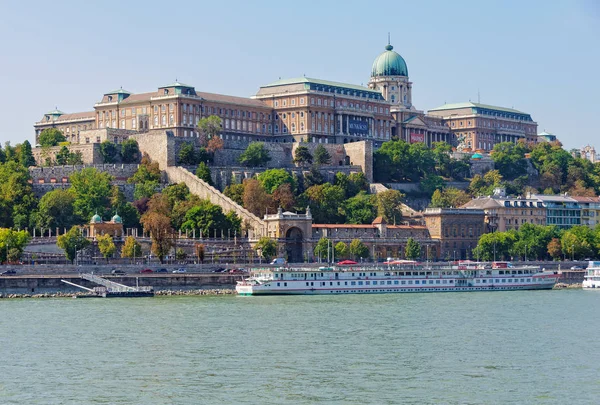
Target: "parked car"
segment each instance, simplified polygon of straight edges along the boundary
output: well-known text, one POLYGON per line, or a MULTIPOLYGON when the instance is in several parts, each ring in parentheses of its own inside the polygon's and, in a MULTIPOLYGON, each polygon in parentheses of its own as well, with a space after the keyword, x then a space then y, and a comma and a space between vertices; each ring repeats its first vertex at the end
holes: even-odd
POLYGON ((111 271, 111 274, 116 275, 124 275, 127 273, 123 270, 117 269, 115 269, 111 271))
POLYGON ((178 268, 180 269, 176 269, 171 272, 173 273, 185 273, 187 272, 185 268, 178 268))
POLYGON ((220 273, 225 272, 228 270, 225 268, 218 268, 212 271, 214 273, 220 273))
POLYGON ((157 273, 168 273, 168 270, 165 268, 159 268, 161 269, 157 269, 156 272, 157 273))
POLYGON ((237 274, 244 273, 246 272, 242 269, 234 268, 227 271, 230 273, 237 274))
POLYGON ((574 270, 582 270, 582 267, 578 266, 573 266, 569 269, 574 270))
POLYGON ((11 275, 15 275, 18 273, 14 270, 8 270, 1 272, 0 275, 7 276, 11 275))
POLYGON ((151 269, 148 268, 140 270, 140 273, 151 273, 155 272, 151 269))

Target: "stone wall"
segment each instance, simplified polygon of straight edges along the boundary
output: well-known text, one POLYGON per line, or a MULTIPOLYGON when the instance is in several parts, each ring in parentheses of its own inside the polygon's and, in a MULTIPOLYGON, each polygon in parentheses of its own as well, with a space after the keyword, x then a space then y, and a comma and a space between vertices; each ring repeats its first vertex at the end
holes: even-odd
POLYGON ((350 165, 360 165, 368 181, 373 183, 373 143, 370 141, 361 141, 343 145, 346 153, 350 160, 350 165))
MULTIPOLYGON (((260 168, 232 167, 215 167, 210 167, 212 180, 218 189, 222 190, 227 186, 233 184, 240 184, 246 179, 253 178, 269 169, 267 168, 260 168)), ((336 173, 341 172, 347 175, 354 173, 359 173, 362 171, 360 166, 322 166, 318 169, 327 181, 334 183, 336 173)), ((310 170, 308 167, 291 167, 285 169, 298 177, 301 177, 310 170)), ((189 171, 194 173, 197 167, 184 167, 189 171)))
POLYGON ((182 167, 169 167, 165 169, 168 180, 171 184, 185 183, 188 187, 191 193, 196 195, 203 199, 207 199, 213 203, 220 206, 224 212, 234 211, 240 217, 244 223, 248 223, 251 232, 250 237, 263 236, 265 225, 264 221, 236 203, 216 189, 200 179, 182 167))
MULTIPOLYGON (((175 153, 177 141, 173 135, 169 134, 165 131, 151 131, 149 132, 135 135, 130 138, 137 140, 140 151, 149 155, 152 161, 158 163, 161 170, 165 170, 167 167, 176 165, 176 155, 175 153)), ((191 138, 177 138, 185 140, 191 138)))
POLYGON ((91 167, 97 169, 98 171, 105 172, 113 176, 116 181, 125 181, 135 173, 140 165, 137 164, 95 164, 91 165, 77 165, 73 166, 69 165, 62 166, 42 167, 33 167, 29 168, 29 173, 32 178, 34 184, 42 182, 45 183, 62 183, 69 182, 69 177, 74 173, 81 171, 82 169, 91 167))
MULTIPOLYGON (((100 164, 104 162, 100 151, 100 144, 71 144, 66 147, 73 153, 81 153, 83 162, 85 164, 100 164)), ((47 157, 54 161, 56 160, 56 155, 63 146, 56 146, 54 147, 44 148, 38 147, 31 149, 37 166, 45 165, 47 157)))

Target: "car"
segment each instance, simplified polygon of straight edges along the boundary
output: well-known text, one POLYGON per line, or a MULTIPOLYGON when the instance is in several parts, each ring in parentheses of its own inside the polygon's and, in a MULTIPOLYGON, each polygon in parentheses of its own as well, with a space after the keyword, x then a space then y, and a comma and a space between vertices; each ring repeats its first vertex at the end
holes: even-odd
POLYGON ((173 273, 185 273, 187 272, 185 268, 178 268, 180 269, 176 269, 171 272, 173 273))
POLYGON ((220 273, 225 272, 228 270, 225 268, 218 268, 212 271, 214 273, 220 273))
POLYGON ((245 273, 245 270, 240 268, 233 268, 228 271, 229 273, 238 274, 245 273))
POLYGON ((286 260, 283 258, 276 258, 272 260, 271 264, 276 265, 282 265, 286 264, 286 260))
POLYGON ((582 267, 578 266, 573 266, 569 269, 574 270, 582 270, 582 267))
POLYGON ((14 270, 7 270, 2 272, 1 271, 0 275, 4 276, 15 275, 18 273, 14 270))
POLYGON ((157 269, 156 272, 157 273, 168 273, 168 270, 165 268, 159 268, 161 269, 157 269))
POLYGON ((115 269, 111 271, 111 274, 116 275, 124 275, 127 273, 123 270, 117 269, 115 269))
POLYGON ((140 270, 140 273, 151 273, 155 272, 151 269, 148 268, 140 270))

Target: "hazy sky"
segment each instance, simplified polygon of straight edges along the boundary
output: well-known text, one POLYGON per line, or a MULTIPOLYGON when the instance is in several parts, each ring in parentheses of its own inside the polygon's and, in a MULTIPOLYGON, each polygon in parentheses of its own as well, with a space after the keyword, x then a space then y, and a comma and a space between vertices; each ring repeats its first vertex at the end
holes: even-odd
POLYGON ((33 124, 55 106, 66 112, 91 111, 104 92, 121 87, 132 92, 155 91, 157 87, 178 79, 203 91, 242 96, 254 95, 260 86, 281 78, 305 76, 358 84, 368 83, 372 61, 384 50, 390 31, 393 46, 406 60, 413 85, 413 103, 419 110, 428 110, 448 102, 477 101, 479 91, 481 103, 515 108, 531 114, 539 128, 558 135, 568 149, 590 143, 600 149, 600 132, 594 118, 600 108, 600 4, 600 0, 504 1, 320 1, 139 1, 0 1, 0 75, 3 94, 0 103, 4 123, 0 128, 0 141, 15 143, 34 139, 33 124))

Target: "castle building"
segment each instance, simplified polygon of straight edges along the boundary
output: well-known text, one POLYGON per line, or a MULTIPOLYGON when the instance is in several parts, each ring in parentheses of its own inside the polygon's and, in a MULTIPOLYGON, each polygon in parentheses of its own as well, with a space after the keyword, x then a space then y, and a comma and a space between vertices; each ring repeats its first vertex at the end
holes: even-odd
POLYGON ((439 257, 443 259, 453 259, 455 260, 472 258, 472 249, 476 247, 480 237, 485 231, 484 218, 485 212, 480 209, 450 208, 427 208, 423 214, 426 225, 432 239, 439 241, 440 250, 439 257))
POLYGON ((425 113, 416 109, 412 103, 412 85, 404 58, 388 43, 384 51, 376 57, 372 65, 368 87, 305 77, 279 80, 260 87, 256 95, 249 98, 224 95, 197 91, 195 87, 178 81, 159 87, 153 92, 134 94, 122 88, 105 93, 90 112, 67 114, 57 109, 46 114, 34 125, 37 143, 39 135, 46 128, 58 128, 72 144, 100 143, 105 140, 119 143, 132 134, 153 131, 166 131, 178 137, 198 137, 197 124, 201 118, 213 115, 222 118, 222 139, 246 142, 256 141, 289 143, 296 142, 331 143, 339 144, 370 140, 376 149, 385 141, 398 138, 411 143, 422 142, 430 146, 435 142, 443 141, 453 144, 457 138, 459 149, 476 149, 490 151, 495 143, 522 139, 536 141, 537 125, 528 114, 512 109, 472 103, 448 104, 425 113))
POLYGON ((491 151, 496 143, 507 142, 516 142, 522 140, 529 142, 537 142, 537 125, 529 114, 514 109, 468 102, 466 103, 446 104, 428 111, 428 115, 442 118, 447 126, 448 125, 456 140, 458 150, 472 150, 491 151))

